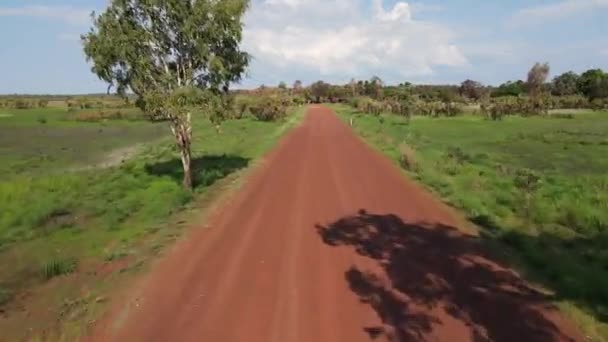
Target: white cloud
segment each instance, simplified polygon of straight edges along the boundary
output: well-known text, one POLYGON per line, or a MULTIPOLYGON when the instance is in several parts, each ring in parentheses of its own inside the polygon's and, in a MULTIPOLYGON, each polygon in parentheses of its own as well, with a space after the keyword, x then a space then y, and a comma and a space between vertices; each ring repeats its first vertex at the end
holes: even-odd
POLYGON ((436 4, 428 4, 420 2, 416 2, 414 3, 410 3, 410 6, 412 13, 417 14, 415 13, 430 12, 439 12, 445 10, 444 6, 436 4))
POLYGON ((52 6, 30 5, 31 6, 13 7, 0 7, 0 16, 27 17, 47 18, 64 22, 76 25, 84 25, 90 23, 90 14, 92 10, 71 7, 69 6, 52 6))
POLYGON ((600 10, 608 7, 608 0, 564 0, 560 2, 532 7, 525 8, 518 11, 509 19, 508 24, 512 27, 517 27, 542 23, 548 21, 563 19, 571 17, 578 14, 592 12, 596 10, 600 10))
POLYGON ((383 7, 382 0, 374 0, 373 3, 375 15, 375 18, 381 21, 387 21, 391 22, 398 21, 402 21, 409 22, 411 19, 411 12, 409 4, 404 2, 397 2, 394 6, 390 11, 386 11, 383 7))
MULTIPOLYGON (((246 50, 252 54, 257 62, 272 66, 276 71, 285 75, 294 70, 308 70, 312 75, 329 81, 342 80, 352 77, 369 77, 373 75, 390 78, 402 78, 432 74, 436 66, 463 67, 468 65, 468 60, 454 42, 454 33, 448 28, 436 23, 416 20, 408 3, 399 1, 391 8, 385 10, 381 0, 374 0, 370 3, 360 0, 266 0, 262 2, 255 2, 245 20, 244 44, 246 50)), ((271 78, 267 75, 258 75, 255 68, 250 75, 260 82, 271 78)))

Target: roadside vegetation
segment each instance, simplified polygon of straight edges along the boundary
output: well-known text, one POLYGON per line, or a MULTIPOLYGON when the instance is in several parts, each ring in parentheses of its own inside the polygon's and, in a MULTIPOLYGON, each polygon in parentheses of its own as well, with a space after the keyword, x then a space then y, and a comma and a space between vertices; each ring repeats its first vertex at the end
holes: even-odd
MULTIPOLYGON (((561 76, 548 85, 543 76, 535 89, 523 82, 528 91, 516 97, 464 97, 462 102, 424 100, 418 95, 411 95, 401 102, 396 98, 359 96, 332 106, 347 124, 351 125, 370 144, 390 157, 412 177, 434 191, 450 204, 464 211, 469 220, 481 228, 480 235, 497 255, 514 264, 530 279, 543 285, 554 294, 554 299, 593 339, 608 340, 608 199, 608 113, 603 106, 594 110, 588 108, 591 101, 604 103, 608 97, 589 99, 584 93, 570 94, 560 97, 549 95, 549 90, 556 86, 561 76), (502 109, 493 110, 494 105, 502 109)), ((546 75, 545 65, 537 64, 534 68, 543 68, 542 73, 546 75)))
POLYGON ((303 108, 283 107, 285 115, 272 120, 261 120, 247 112, 237 120, 230 111, 218 130, 214 123, 203 119, 192 121, 197 133, 192 139, 193 191, 185 189, 181 184, 183 173, 179 156, 169 136, 166 123, 119 119, 81 122, 76 113, 64 108, 28 109, 3 109, 4 116, 0 119, 0 165, 4 176, 0 183, 0 264, 11 266, 0 268, 0 329, 5 337, 20 339, 26 331, 28 335, 56 333, 66 322, 82 329, 83 319, 92 319, 91 306, 102 306, 107 292, 103 288, 131 270, 136 270, 178 236, 186 222, 174 223, 187 208, 205 198, 215 183, 245 168, 269 149, 287 127, 292 125, 302 116, 303 108), (65 307, 70 300, 81 304, 65 307))

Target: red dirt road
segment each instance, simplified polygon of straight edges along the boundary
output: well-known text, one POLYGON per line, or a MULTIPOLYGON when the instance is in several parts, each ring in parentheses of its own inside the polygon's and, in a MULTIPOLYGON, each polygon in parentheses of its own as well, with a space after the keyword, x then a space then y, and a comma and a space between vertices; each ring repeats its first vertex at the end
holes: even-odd
POLYGON ((312 106, 303 124, 284 138, 238 194, 208 222, 208 228, 195 231, 152 270, 139 295, 99 325, 90 339, 98 341, 209 341, 285 342, 304 341, 583 341, 578 330, 552 307, 545 295, 530 288, 515 273, 490 260, 477 239, 454 229, 459 223, 450 210, 418 186, 408 181, 392 163, 368 147, 326 107, 312 106))

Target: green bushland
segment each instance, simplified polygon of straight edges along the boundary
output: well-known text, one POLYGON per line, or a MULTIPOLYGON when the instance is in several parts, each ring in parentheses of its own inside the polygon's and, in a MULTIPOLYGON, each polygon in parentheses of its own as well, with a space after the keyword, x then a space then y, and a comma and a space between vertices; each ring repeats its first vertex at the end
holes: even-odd
POLYGON ((293 106, 300 106, 303 104, 303 100, 297 96, 291 96, 282 92, 279 93, 255 96, 247 95, 237 95, 232 98, 231 115, 235 118, 241 118, 249 116, 261 121, 273 121, 282 119, 286 117, 288 113, 288 109, 293 106))
POLYGON ((162 229, 169 230, 178 228, 162 226, 172 215, 184 209, 191 200, 204 193, 215 182, 240 169, 244 168, 270 148, 287 126, 292 125, 301 115, 303 109, 291 110, 287 120, 262 121, 247 117, 223 122, 220 130, 204 119, 194 120, 193 161, 195 187, 193 192, 184 189, 181 183, 183 171, 167 124, 118 120, 99 122, 81 122, 65 109, 9 110, 10 114, 0 119, 0 166, 3 176, 0 182, 0 264, 11 267, 0 267, 0 310, 17 295, 54 277, 75 272, 89 272, 81 266, 112 261, 128 256, 132 247, 148 235, 162 229), (110 166, 98 166, 115 151, 134 146, 138 146, 137 152, 110 166), (45 118, 45 124, 39 122, 40 117, 45 118))
POLYGON ((346 105, 333 106, 347 123, 354 117, 354 128, 366 141, 398 163, 413 177, 430 188, 452 205, 463 210, 472 222, 481 227, 481 237, 490 245, 506 253, 507 259, 518 265, 530 278, 543 284, 554 292, 556 301, 562 303, 578 321, 599 338, 608 338, 608 222, 608 113, 598 112, 563 116, 533 117, 508 116, 501 121, 487 120, 481 117, 467 115, 451 118, 416 117, 410 121, 407 117, 383 114, 381 120, 374 116, 364 115, 346 105))

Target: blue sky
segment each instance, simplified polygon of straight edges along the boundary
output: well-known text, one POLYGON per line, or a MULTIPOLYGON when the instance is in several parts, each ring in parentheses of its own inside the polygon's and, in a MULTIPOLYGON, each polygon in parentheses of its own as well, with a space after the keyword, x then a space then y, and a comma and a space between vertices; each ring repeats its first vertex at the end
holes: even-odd
MULTIPOLYGON (((367 79, 376 74, 389 83, 408 81, 416 83, 458 83, 467 78, 493 84, 523 77, 535 61, 550 62, 553 75, 570 70, 580 72, 590 68, 608 69, 608 0, 519 0, 499 1, 477 0, 415 1, 377 0, 254 0, 245 20, 246 25, 243 45, 255 58, 241 87, 254 87, 261 84, 274 85, 281 81, 291 84, 296 78, 308 83, 321 79, 332 82, 348 82, 351 77, 367 79)), ((108 0, 2 0, 0 6, 0 93, 81 93, 104 92, 107 87, 91 73, 83 55, 78 37, 90 27, 89 12, 103 10, 108 0)))

